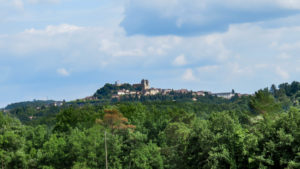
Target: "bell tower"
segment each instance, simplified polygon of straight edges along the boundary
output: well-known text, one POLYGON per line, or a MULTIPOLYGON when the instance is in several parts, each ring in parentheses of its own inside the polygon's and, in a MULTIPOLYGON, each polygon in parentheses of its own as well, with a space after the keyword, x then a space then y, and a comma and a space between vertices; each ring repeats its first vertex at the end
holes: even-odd
POLYGON ((143 86, 143 90, 146 90, 150 88, 149 83, 149 81, 145 79, 142 79, 141 84, 143 86))

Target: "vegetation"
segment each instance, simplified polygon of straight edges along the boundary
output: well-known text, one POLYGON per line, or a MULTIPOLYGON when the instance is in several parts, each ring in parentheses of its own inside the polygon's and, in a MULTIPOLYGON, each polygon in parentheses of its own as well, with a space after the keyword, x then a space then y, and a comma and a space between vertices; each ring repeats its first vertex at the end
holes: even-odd
POLYGON ((105 99, 109 98, 119 90, 129 90, 131 91, 136 90, 140 91, 143 89, 139 88, 135 88, 131 85, 126 83, 118 86, 119 85, 115 85, 107 83, 103 87, 96 91, 97 92, 93 95, 96 97, 100 99, 103 98, 107 98, 105 99))
POLYGON ((279 85, 278 90, 274 85, 269 89, 259 90, 252 96, 236 98, 229 100, 212 97, 202 97, 196 102, 189 100, 174 101, 153 99, 142 101, 130 101, 87 104, 66 103, 63 107, 47 106, 38 110, 32 105, 22 106, 22 111, 15 111, 21 107, 15 107, 6 113, 0 112, 0 167, 4 169, 24 168, 37 169, 41 168, 45 169, 64 168, 71 169, 106 168, 145 169, 212 168, 218 169, 227 168, 275 168, 300 169, 300 108, 299 104, 300 92, 299 81, 291 84, 279 85), (28 116, 39 116, 28 121, 28 116))

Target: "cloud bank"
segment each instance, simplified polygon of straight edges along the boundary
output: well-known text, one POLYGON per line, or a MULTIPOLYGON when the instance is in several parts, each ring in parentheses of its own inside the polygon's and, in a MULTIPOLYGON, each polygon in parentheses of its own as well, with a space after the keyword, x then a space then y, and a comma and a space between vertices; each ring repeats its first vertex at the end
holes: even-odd
POLYGON ((275 0, 230 0, 226 1, 220 0, 191 0, 187 1, 183 0, 154 0, 150 1, 130 0, 125 9, 125 17, 121 25, 129 35, 142 34, 150 36, 153 35, 164 35, 168 34, 179 35, 187 35, 204 34, 214 32, 225 32, 231 24, 235 24, 264 21, 292 15, 292 14, 299 13, 300 7, 299 1, 275 0))
POLYGON ((0 0, 0 21, 1 25, 0 30, 0 84, 3 97, 0 97, 0 105, 6 103, 50 96, 63 99, 67 96, 72 99, 88 96, 105 83, 117 80, 134 83, 143 78, 150 79, 152 86, 166 88, 185 88, 199 90, 210 90, 216 92, 229 91, 233 88, 237 91, 252 93, 256 90, 270 85, 300 79, 299 72, 300 59, 298 55, 300 51, 300 14, 298 14, 300 7, 299 1, 267 0, 231 0, 227 1, 213 0, 188 1, 178 0, 159 0, 147 1, 129 0, 123 7, 121 0, 113 1, 106 0, 102 1, 92 0, 88 2, 82 1, 20 0, 0 0), (83 91, 78 93, 72 91, 83 91))

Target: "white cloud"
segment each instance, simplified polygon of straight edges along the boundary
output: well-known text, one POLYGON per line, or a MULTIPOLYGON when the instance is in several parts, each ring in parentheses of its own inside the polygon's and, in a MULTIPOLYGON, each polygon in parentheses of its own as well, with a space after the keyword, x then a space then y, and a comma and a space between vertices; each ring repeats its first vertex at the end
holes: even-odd
POLYGON ((57 34, 72 33, 76 31, 79 31, 83 29, 83 28, 78 26, 66 24, 60 24, 62 25, 55 26, 51 25, 47 26, 44 30, 38 30, 33 28, 25 30, 24 33, 27 34, 34 34, 47 35, 52 36, 57 34))
POLYGON ((13 0, 12 2, 14 6, 18 9, 23 10, 24 9, 24 5, 22 0, 13 0))
POLYGON ((253 67, 256 69, 265 69, 269 67, 268 64, 263 64, 265 63, 259 64, 261 63, 257 64, 253 67))
MULTIPOLYGON (((272 21, 266 23, 266 18, 262 18, 259 23, 236 24, 225 18, 238 17, 239 23, 248 22, 248 20, 240 19, 240 16, 253 17, 244 13, 240 14, 237 10, 246 11, 258 11, 255 16, 262 16, 259 12, 273 11, 275 5, 280 11, 274 10, 277 17, 282 9, 296 9, 298 5, 295 1, 253 0, 231 0, 227 1, 213 0, 161 0, 145 1, 137 0, 131 1, 134 5, 142 3, 160 18, 166 18, 175 22, 173 26, 181 30, 188 24, 204 24, 211 21, 213 26, 206 29, 223 28, 220 33, 189 34, 189 36, 178 36, 173 30, 166 26, 168 22, 161 22, 166 29, 164 33, 156 36, 149 36, 142 34, 132 36, 118 25, 125 16, 127 9, 123 12, 123 5, 118 10, 109 8, 106 15, 95 15, 95 11, 103 11, 107 6, 89 8, 93 3, 88 2, 80 11, 75 5, 67 9, 63 7, 53 6, 49 8, 49 3, 59 3, 59 0, 0 0, 0 23, 12 25, 2 29, 6 35, 0 35, 0 66, 8 67, 7 70, 0 68, 0 72, 4 75, 0 80, 7 82, 14 78, 19 79, 17 71, 22 75, 31 74, 22 78, 31 79, 38 76, 47 77, 46 72, 53 71, 61 76, 78 77, 80 74, 92 79, 98 73, 102 80, 118 77, 129 79, 148 76, 160 86, 160 79, 164 79, 167 85, 177 85, 177 87, 189 87, 197 89, 217 90, 232 89, 234 85, 244 89, 239 91, 249 91, 260 88, 273 83, 280 83, 287 80, 300 80, 300 61, 298 55, 300 51, 300 29, 299 25, 300 15, 277 20, 269 15, 272 21), (25 27, 29 28, 19 33, 13 33, 25 27), (183 67, 174 67, 173 65, 184 66, 188 64, 188 70, 183 67), (226 25, 214 25, 216 20, 226 25), (65 22, 78 24, 68 24, 54 25, 65 22), (20 23, 29 23, 19 27, 20 23), (175 79, 173 84, 168 80, 175 79), (221 10, 214 8, 217 6, 223 9, 221 10), (51 24, 43 27, 43 23, 51 24), (221 12, 228 10, 229 14, 221 12), (40 17, 35 14, 41 12, 40 17), (214 20, 214 16, 221 19, 214 20), (100 27, 90 25, 102 25, 100 27), (13 26, 13 30, 8 30, 13 26), (29 72, 21 72, 25 70, 29 72)), ((136 19, 141 16, 134 12, 132 17, 136 19)), ((145 11, 141 7, 142 15, 147 15, 149 11, 145 11)), ((150 28, 156 25, 148 24, 150 28)), ((82 83, 79 79, 76 83, 82 83)), ((160 32, 165 30, 156 29, 160 32)))
POLYGON ((105 52, 105 51, 109 51, 119 47, 119 44, 115 42, 111 42, 110 40, 106 39, 102 39, 100 43, 100 47, 99 50, 105 52))
POLYGON ((242 66, 238 63, 230 63, 229 66, 229 68, 231 68, 233 74, 248 75, 252 73, 253 73, 252 67, 243 65, 242 66))
POLYGON ((118 51, 115 52, 111 55, 114 56, 118 57, 129 56, 142 56, 144 55, 144 51, 142 49, 138 49, 137 47, 137 49, 118 51))
POLYGON ((100 46, 99 50, 102 52, 106 52, 105 53, 109 54, 114 57, 134 56, 143 56, 145 55, 144 50, 140 49, 141 48, 126 49, 122 49, 122 48, 119 43, 106 39, 104 39, 100 42, 100 46))
POLYGON ((59 68, 58 70, 57 68, 57 73, 62 76, 68 76, 71 74, 64 68, 59 68))
POLYGON ((188 81, 195 81, 196 79, 196 77, 195 77, 192 69, 186 69, 182 77, 183 80, 188 81))
POLYGON ((141 6, 146 6, 149 8, 154 8, 160 11, 165 17, 170 16, 178 16, 185 17, 185 19, 192 19, 193 15, 200 14, 202 9, 203 12, 208 9, 212 9, 215 6, 220 6, 224 8, 229 8, 233 9, 235 8, 243 10, 256 8, 259 10, 266 6, 274 7, 273 6, 292 9, 296 9, 300 8, 300 2, 297 0, 240 0, 229 0, 225 1, 221 0, 189 0, 188 2, 184 0, 156 0, 148 1, 130 0, 130 3, 134 4, 138 4, 141 6))
POLYGON ((182 55, 177 56, 173 62, 173 65, 178 66, 183 66, 187 64, 187 62, 185 57, 186 56, 182 54, 182 55))
POLYGON ((60 0, 25 0, 32 4, 43 3, 58 3, 62 1, 60 0))
POLYGON ((280 67, 276 67, 276 71, 277 75, 278 75, 282 78, 286 80, 289 79, 290 75, 289 75, 288 71, 285 70, 280 67))
MULTIPOLYGON (((288 51, 296 49, 299 49, 300 47, 300 42, 298 41, 296 42, 284 43, 279 46, 279 49, 283 51, 288 51)), ((296 32, 300 32, 300 26, 299 28, 298 26, 299 30, 296 32)))
POLYGON ((133 0, 129 0, 124 13, 125 18, 121 24, 130 35, 142 34, 147 35, 167 35, 169 34, 182 35, 205 34, 213 32, 225 32, 231 24, 235 24, 257 22, 262 22, 273 19, 296 15, 295 14, 295 9, 300 10, 300 4, 299 0, 225 0, 188 0, 190 1, 182 0, 153 0, 149 1, 133 0))
MULTIPOLYGON (((21 56, 32 57, 28 55, 35 53, 47 51, 55 51, 59 50, 64 51, 69 50, 71 46, 80 43, 87 43, 82 36, 84 33, 84 28, 73 25, 63 24, 56 26, 50 25, 43 29, 28 29, 22 32, 17 34, 4 37, 5 41, 6 41, 5 48, 17 56, 21 56)), ((47 52, 42 54, 47 55, 47 52)), ((86 37, 86 35, 83 36, 86 37)))
MULTIPOLYGON (((260 24, 250 24, 232 25, 227 32, 207 35, 183 37, 179 36, 158 36, 152 37, 140 35, 138 36, 127 36, 125 31, 119 27, 113 29, 100 27, 82 27, 74 25, 62 24, 64 25, 52 25, 48 26, 43 29, 29 29, 21 33, 13 35, 0 36, 0 41, 4 42, 1 49, 16 59, 24 59, 36 63, 37 67, 41 69, 48 69, 52 70, 58 67, 66 67, 71 68, 72 72, 88 71, 102 69, 111 69, 116 71, 139 68, 151 71, 159 69, 160 70, 179 71, 170 64, 170 60, 173 65, 182 66, 192 63, 180 78, 187 80, 192 80, 198 83, 197 79, 221 82, 225 79, 224 77, 233 76, 229 79, 238 83, 250 79, 255 82, 262 78, 271 82, 275 80, 274 71, 274 67, 280 67, 275 73, 286 79, 295 79, 299 78, 299 74, 295 71, 300 62, 284 56, 283 54, 287 54, 293 56, 300 52, 300 49, 296 47, 300 38, 300 27, 272 28, 265 28, 258 25, 260 24), (289 68, 283 72, 282 68, 289 68), (178 55, 178 53, 184 53, 184 55, 178 55), (283 63, 282 57, 286 58, 283 63)), ((178 76, 178 72, 174 74, 173 77, 178 76)), ((164 76, 171 76, 170 74, 164 76)))
MULTIPOLYGON (((23 0, 0 0, 0 5, 1 3, 0 8, 2 10, 6 10, 13 9, 22 10, 24 9, 24 5, 23 0)), ((0 11, 0 15, 1 13, 3 11, 0 11)))
POLYGON ((7 36, 0 37, 0 41, 7 42, 2 44, 2 48, 27 57, 35 57, 30 55, 37 53, 48 53, 48 51, 59 53, 56 57, 52 55, 50 59, 45 59, 46 56, 41 56, 42 60, 53 60, 53 64, 57 62, 64 64, 72 64, 72 66, 89 68, 116 65, 124 65, 130 67, 130 65, 148 65, 166 64, 169 60, 173 60, 172 65, 183 66, 190 62, 197 67, 206 63, 212 64, 213 66, 200 68, 198 70, 215 72, 218 68, 213 65, 221 65, 219 69, 225 65, 231 65, 232 71, 239 74, 255 72, 255 65, 268 63, 273 64, 283 64, 275 56, 279 56, 283 53, 293 54, 300 50, 295 47, 284 47, 282 48, 269 46, 273 42, 277 42, 278 46, 283 46, 294 45, 298 38, 297 33, 299 30, 293 27, 282 29, 264 29, 254 24, 238 25, 231 26, 228 32, 224 33, 190 37, 168 36, 146 37, 148 36, 133 36, 127 37, 125 31, 119 28, 109 29, 94 27, 81 27, 74 25, 63 24, 61 25, 50 25, 43 29, 37 29, 33 28, 16 35, 7 37, 7 36), (286 41, 292 37, 296 40, 286 41), (176 55, 179 53, 185 53, 185 55, 176 55), (236 62, 233 65, 232 61, 236 62), (274 36, 280 34, 280 36, 274 36))
POLYGON ((278 55, 278 58, 283 59, 290 59, 291 57, 289 54, 285 53, 280 53, 282 54, 278 55))
POLYGON ((47 3, 51 3, 56 4, 61 2, 61 0, 0 0, 0 5, 1 3, 0 9, 8 10, 15 9, 23 11, 24 9, 24 5, 25 7, 27 3, 32 4, 47 3))
POLYGON ((127 37, 125 31, 119 28, 111 29, 112 28, 92 27, 81 27, 74 25, 63 24, 61 25, 50 25, 42 29, 28 29, 21 33, 13 35, 0 37, 0 41, 6 42, 3 47, 7 52, 12 53, 14 57, 31 59, 39 63, 38 65, 49 67, 58 64, 66 65, 67 64, 78 69, 92 69, 105 67, 113 65, 116 66, 121 66, 142 65, 157 64, 157 60, 165 60, 169 54, 169 52, 173 50, 175 46, 181 45, 182 42, 180 37, 173 36, 153 37, 136 36, 132 37, 127 37), (38 57, 35 55, 37 54, 41 55, 38 57))
POLYGON ((217 65, 207 65, 209 66, 205 66, 199 67, 197 68, 198 72, 207 72, 205 73, 209 72, 213 72, 217 71, 220 67, 217 65))
POLYGON ((300 9, 300 1, 298 0, 276 0, 277 3, 283 7, 287 8, 296 9, 300 9))

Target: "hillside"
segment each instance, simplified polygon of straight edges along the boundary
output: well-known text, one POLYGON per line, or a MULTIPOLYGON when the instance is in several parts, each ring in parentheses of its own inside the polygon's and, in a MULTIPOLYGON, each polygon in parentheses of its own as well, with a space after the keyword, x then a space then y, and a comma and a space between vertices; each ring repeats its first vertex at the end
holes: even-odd
MULTIPOLYGON (((185 105, 183 104, 194 105, 197 107, 202 107, 202 109, 198 109, 198 111, 206 110, 206 113, 223 110, 231 110, 235 107, 241 108, 245 111, 250 111, 249 102, 252 97, 249 95, 242 95, 235 93, 230 99, 221 97, 209 92, 190 91, 181 89, 182 90, 158 89, 161 91, 171 91, 167 93, 143 94, 143 85, 137 87, 130 84, 126 83, 121 85, 111 84, 106 84, 95 92, 94 96, 68 102, 51 100, 45 101, 36 100, 11 104, 6 107, 4 111, 16 117, 25 123, 36 123, 41 120, 49 122, 54 119, 56 115, 60 110, 71 106, 80 107, 88 105, 100 106, 111 105, 116 105, 120 103, 135 102, 141 102, 145 104, 160 104, 171 103, 175 105, 185 105), (128 94, 121 93, 118 98, 114 97, 119 91, 129 90, 128 94), (140 92, 140 95, 135 94, 135 95, 130 94, 130 92, 140 92)), ((268 89, 263 90, 273 95, 276 101, 281 105, 284 110, 288 110, 292 106, 299 106, 300 100, 300 82, 293 82, 290 84, 284 83, 277 86, 273 85, 268 89)))
MULTIPOLYGON (((6 130, 0 130, 0 157, 3 168, 65 168, 104 168, 106 164, 111 168, 164 168, 168 169, 187 168, 247 168, 251 169, 260 168, 299 168, 300 164, 299 150, 300 146, 299 129, 300 131, 299 81, 291 84, 285 84, 257 91, 253 96, 236 96, 229 99, 218 97, 213 95, 199 96, 196 101, 191 99, 192 93, 187 93, 180 95, 185 99, 173 100, 158 100, 156 95, 150 97, 146 100, 130 101, 121 101, 113 102, 108 98, 107 102, 101 102, 100 98, 97 102, 80 101, 64 102, 59 106, 52 101, 42 101, 26 102, 9 105, 5 115, 0 112, 0 127, 6 130), (107 162, 104 160, 107 152, 107 162)), ((124 87, 112 88, 108 90, 98 89, 98 96, 103 99, 124 87), (106 91, 111 94, 106 94, 99 91, 106 91)))
POLYGON ((4 115, 0 111, 0 127, 6 130, 0 130, 0 161, 3 168, 104 168, 106 164, 111 168, 164 168, 168 169, 187 168, 247 168, 251 169, 262 168, 300 168, 300 156, 299 151, 300 145, 299 129, 300 131, 299 81, 291 84, 286 83, 257 91, 253 96, 237 96, 227 99, 210 94, 198 97, 194 100, 193 92, 183 93, 175 100, 159 100, 159 95, 145 96, 147 100, 126 101, 112 101, 109 97, 119 90, 134 90, 129 85, 116 88, 107 84, 96 92, 97 99, 93 101, 79 101, 65 102, 43 101, 24 102, 8 105, 4 115))

